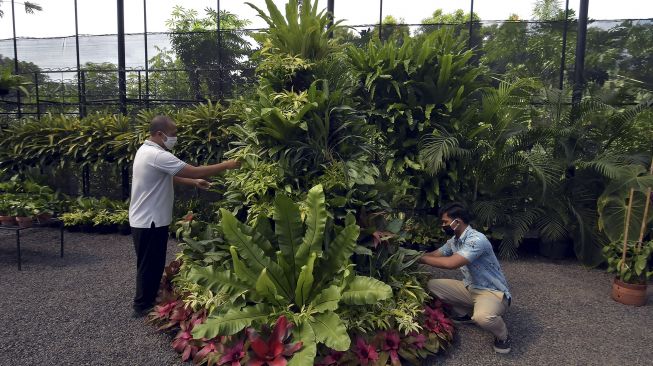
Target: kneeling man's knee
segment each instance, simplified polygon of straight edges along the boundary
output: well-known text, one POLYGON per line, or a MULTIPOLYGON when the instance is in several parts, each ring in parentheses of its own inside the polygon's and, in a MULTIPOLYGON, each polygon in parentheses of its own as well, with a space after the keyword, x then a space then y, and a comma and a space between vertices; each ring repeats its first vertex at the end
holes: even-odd
POLYGON ((494 324, 498 319, 498 315, 486 312, 474 312, 472 319, 476 324, 482 327, 484 326, 488 326, 494 324))

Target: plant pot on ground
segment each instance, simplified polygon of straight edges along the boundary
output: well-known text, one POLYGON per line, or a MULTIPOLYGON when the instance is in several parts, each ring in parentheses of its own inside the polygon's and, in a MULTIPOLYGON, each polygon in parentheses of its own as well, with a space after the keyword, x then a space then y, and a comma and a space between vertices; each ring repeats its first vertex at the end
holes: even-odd
POLYGON ((615 277, 613 281, 611 294, 611 298, 616 301, 625 305, 644 306, 647 300, 647 284, 632 284, 621 281, 618 277, 615 277))
POLYGON ((117 225, 113 224, 108 224, 104 223, 104 224, 95 225, 94 227, 94 231, 100 234, 108 234, 116 232, 117 228, 117 225))
POLYGON ((70 226, 65 226, 66 228, 69 232, 79 232, 81 231, 81 227, 78 225, 74 225, 70 226))
POLYGON ((47 224, 52 218, 52 213, 50 212, 40 212, 36 217, 39 224, 47 224))
POLYGON ((17 222, 19 227, 23 228, 27 228, 32 226, 33 224, 33 218, 28 216, 17 216, 16 219, 17 222))
POLYGON ((14 216, 2 215, 0 215, 0 224, 3 226, 14 226, 17 224, 14 216))
POLYGON ((608 271, 618 274, 613 282, 611 296, 614 300, 626 305, 641 306, 646 305, 647 295, 647 282, 653 275, 649 262, 653 251, 653 240, 644 243, 643 239, 647 230, 647 219, 650 203, 651 189, 649 188, 647 193, 639 237, 638 241, 629 241, 628 237, 634 194, 634 190, 631 187, 626 214, 623 237, 623 241, 613 241, 604 247, 603 252, 608 264, 608 271))
POLYGON ((131 228, 129 224, 121 224, 118 226, 118 230, 121 235, 130 235, 131 233, 131 228))
POLYGON ((93 233, 96 232, 96 227, 91 223, 81 223, 83 224, 79 225, 81 232, 89 233, 93 233))

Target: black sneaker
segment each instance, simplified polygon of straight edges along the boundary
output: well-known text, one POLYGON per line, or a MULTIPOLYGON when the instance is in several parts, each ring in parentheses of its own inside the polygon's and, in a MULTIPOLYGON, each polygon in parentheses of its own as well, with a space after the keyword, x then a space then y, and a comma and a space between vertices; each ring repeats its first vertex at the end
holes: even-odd
POLYGON ((451 317, 453 318, 451 318, 454 323, 459 324, 469 324, 474 323, 474 322, 471 317, 467 314, 463 316, 451 317))
POLYGON ((495 352, 503 354, 508 354, 511 350, 511 339, 509 335, 505 340, 502 341, 497 338, 495 338, 494 344, 494 348, 495 352))
POLYGON ((135 308, 132 313, 132 318, 140 318, 144 317, 152 311, 153 307, 149 307, 145 309, 137 309, 135 308))

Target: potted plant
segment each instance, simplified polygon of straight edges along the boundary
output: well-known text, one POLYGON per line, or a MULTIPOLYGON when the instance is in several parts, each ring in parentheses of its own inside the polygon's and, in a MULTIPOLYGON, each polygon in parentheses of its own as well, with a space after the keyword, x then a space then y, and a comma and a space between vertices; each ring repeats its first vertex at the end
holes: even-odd
POLYGON ((75 211, 73 212, 67 212, 62 214, 61 218, 65 226, 69 231, 74 232, 78 232, 81 228, 81 224, 84 219, 82 211, 75 211))
POLYGON ((93 225, 98 233, 103 234, 107 234, 112 232, 116 230, 118 225, 114 225, 112 221, 113 218, 111 213, 106 209, 101 209, 96 212, 92 219, 93 225))
POLYGON ((34 209, 31 203, 25 202, 20 202, 16 201, 18 202, 14 206, 14 215, 19 227, 23 228, 27 228, 32 226, 33 220, 33 213, 34 209))
POLYGON ((3 226, 12 226, 16 224, 15 217, 11 215, 12 207, 10 200, 6 197, 2 197, 0 200, 0 224, 3 226))
POLYGON ((47 197, 42 197, 34 202, 34 211, 36 215, 37 220, 40 224, 44 224, 48 223, 51 219, 53 215, 53 211, 51 207, 48 202, 47 197))
POLYGON ((118 210, 111 215, 111 220, 114 225, 117 225, 119 233, 122 235, 129 235, 131 232, 131 228, 129 224, 129 215, 128 210, 120 209, 122 210, 118 210))
POLYGON ((629 242, 628 237, 635 189, 631 188, 624 227, 623 242, 614 241, 604 247, 603 252, 608 264, 608 271, 617 274, 613 282, 611 297, 616 301, 627 305, 642 306, 646 304, 647 281, 653 274, 649 265, 649 261, 653 252, 653 240, 645 242, 643 241, 647 226, 647 219, 651 198, 651 188, 648 189, 640 231, 639 240, 629 242))

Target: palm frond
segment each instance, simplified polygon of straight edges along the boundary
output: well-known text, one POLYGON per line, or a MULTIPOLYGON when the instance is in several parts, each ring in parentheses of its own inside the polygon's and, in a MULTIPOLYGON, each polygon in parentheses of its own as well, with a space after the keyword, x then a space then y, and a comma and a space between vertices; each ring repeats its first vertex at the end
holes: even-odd
POLYGON ((596 157, 595 159, 588 161, 577 161, 576 165, 581 168, 588 168, 609 179, 615 179, 627 173, 627 167, 636 164, 636 160, 627 155, 608 152, 596 157))
POLYGON ((462 159, 467 159, 471 157, 471 152, 467 149, 461 147, 458 139, 453 136, 445 136, 432 134, 423 138, 419 145, 419 151, 420 159, 424 164, 426 171, 430 174, 437 174, 442 169, 443 169, 448 161, 455 158, 462 159))

